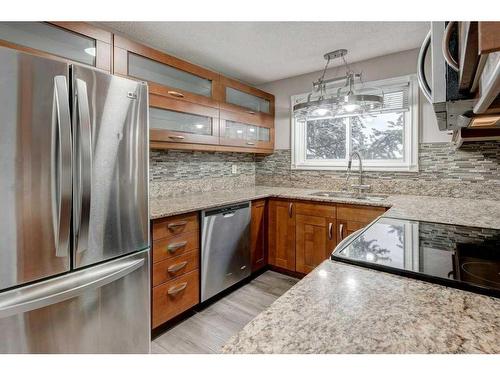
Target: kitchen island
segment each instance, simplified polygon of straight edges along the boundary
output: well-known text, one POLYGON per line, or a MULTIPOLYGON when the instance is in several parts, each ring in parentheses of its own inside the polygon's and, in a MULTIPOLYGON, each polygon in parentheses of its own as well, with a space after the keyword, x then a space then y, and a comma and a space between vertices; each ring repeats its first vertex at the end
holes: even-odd
POLYGON ((477 294, 356 266, 326 260, 252 321, 222 348, 223 353, 404 353, 500 353, 500 299, 477 294))

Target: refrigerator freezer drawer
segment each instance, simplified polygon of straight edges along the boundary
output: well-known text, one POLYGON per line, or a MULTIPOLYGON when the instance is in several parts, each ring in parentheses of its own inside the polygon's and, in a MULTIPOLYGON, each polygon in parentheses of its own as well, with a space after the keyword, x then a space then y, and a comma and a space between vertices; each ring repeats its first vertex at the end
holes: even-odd
POLYGON ((138 253, 53 279, 0 294, 0 353, 149 353, 150 344, 149 249, 138 253))

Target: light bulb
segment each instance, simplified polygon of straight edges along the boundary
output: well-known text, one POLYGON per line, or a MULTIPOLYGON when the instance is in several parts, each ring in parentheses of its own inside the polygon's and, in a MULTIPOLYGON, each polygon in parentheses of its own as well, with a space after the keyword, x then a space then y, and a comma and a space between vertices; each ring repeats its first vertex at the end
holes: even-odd
POLYGON ((94 58, 96 55, 96 48, 94 47, 88 47, 90 48, 85 48, 84 51, 86 53, 89 55, 93 56, 94 58))
POLYGON ((314 116, 324 116, 330 113, 329 109, 323 108, 316 108, 318 109, 314 109, 311 114, 314 116))
POLYGON ((195 126, 197 129, 201 129, 205 126, 202 124, 195 124, 195 126))
POLYGON ((358 109, 359 109, 359 105, 355 104, 347 104, 343 106, 344 110, 347 112, 352 112, 358 109))

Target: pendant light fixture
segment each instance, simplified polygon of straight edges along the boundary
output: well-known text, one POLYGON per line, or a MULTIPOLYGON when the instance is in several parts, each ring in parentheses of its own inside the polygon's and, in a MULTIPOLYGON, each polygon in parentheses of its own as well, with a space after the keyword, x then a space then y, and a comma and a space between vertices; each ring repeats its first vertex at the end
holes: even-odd
POLYGON ((355 90, 356 80, 362 85, 361 74, 352 72, 349 68, 345 57, 348 51, 345 49, 340 49, 323 55, 327 61, 321 77, 317 81, 313 82, 313 88, 312 92, 308 94, 306 100, 296 103, 293 108, 294 116, 299 120, 303 121, 309 119, 329 117, 345 114, 363 114, 367 112, 381 109, 383 106, 383 93, 381 89, 361 87, 358 91, 355 90), (331 60, 342 58, 346 71, 345 76, 325 80, 325 74, 331 60), (327 87, 343 82, 344 80, 344 85, 335 90, 327 87))

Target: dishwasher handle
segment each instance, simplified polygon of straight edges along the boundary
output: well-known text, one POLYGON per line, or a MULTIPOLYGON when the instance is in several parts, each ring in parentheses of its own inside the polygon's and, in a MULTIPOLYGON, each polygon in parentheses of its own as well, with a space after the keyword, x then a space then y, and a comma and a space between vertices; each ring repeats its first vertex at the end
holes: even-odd
POLYGON ((203 215, 204 217, 211 216, 221 215, 225 218, 228 218, 234 216, 238 210, 250 208, 250 202, 245 202, 240 204, 213 209, 204 211, 203 215))

